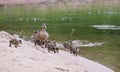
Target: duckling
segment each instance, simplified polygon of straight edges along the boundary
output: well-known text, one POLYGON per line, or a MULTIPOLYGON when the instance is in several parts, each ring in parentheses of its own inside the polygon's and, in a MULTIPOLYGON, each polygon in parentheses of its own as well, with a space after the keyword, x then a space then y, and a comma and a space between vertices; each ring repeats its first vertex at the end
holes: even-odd
POLYGON ((22 43, 22 41, 20 40, 15 39, 11 39, 9 42, 9 47, 11 47, 11 45, 15 45, 16 49, 20 43, 21 45, 22 43))

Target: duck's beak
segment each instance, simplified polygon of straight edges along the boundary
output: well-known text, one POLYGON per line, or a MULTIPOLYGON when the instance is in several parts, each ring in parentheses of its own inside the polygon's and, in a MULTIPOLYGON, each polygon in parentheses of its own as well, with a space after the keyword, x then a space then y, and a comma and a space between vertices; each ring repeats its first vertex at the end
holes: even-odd
POLYGON ((42 26, 42 28, 46 29, 47 28, 45 22, 42 26))
POLYGON ((45 24, 44 28, 46 29, 47 28, 45 24))

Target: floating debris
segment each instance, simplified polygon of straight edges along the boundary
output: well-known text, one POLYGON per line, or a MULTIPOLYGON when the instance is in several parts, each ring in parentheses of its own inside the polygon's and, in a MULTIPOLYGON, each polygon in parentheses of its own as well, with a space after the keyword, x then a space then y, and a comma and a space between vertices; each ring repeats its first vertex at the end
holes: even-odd
POLYGON ((112 25, 94 25, 90 26, 98 29, 105 29, 116 30, 120 30, 120 26, 112 25))
POLYGON ((62 21, 67 20, 74 20, 70 17, 61 17, 55 20, 64 20, 62 21))
POLYGON ((98 46, 100 46, 105 43, 101 43, 97 42, 93 43, 86 41, 77 40, 73 40, 72 43, 78 47, 84 46, 85 47, 98 46))
POLYGON ((24 19, 20 18, 18 19, 21 21, 24 19))
POLYGON ((93 13, 89 11, 88 14, 92 14, 93 13))

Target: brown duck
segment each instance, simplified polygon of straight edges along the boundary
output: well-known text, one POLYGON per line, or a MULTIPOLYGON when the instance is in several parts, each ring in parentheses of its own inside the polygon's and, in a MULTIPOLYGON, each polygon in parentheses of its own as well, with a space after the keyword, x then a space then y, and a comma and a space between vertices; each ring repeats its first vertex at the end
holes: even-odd
POLYGON ((41 28, 42 29, 38 31, 32 36, 37 40, 47 40, 49 36, 48 32, 46 32, 46 24, 43 24, 41 28))

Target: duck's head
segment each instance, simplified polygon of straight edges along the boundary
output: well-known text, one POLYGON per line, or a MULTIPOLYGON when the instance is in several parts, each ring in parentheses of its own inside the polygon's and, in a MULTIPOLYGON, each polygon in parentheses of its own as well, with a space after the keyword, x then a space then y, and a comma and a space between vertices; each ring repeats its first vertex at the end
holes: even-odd
POLYGON ((44 22, 42 25, 42 29, 46 29, 46 24, 44 22))

